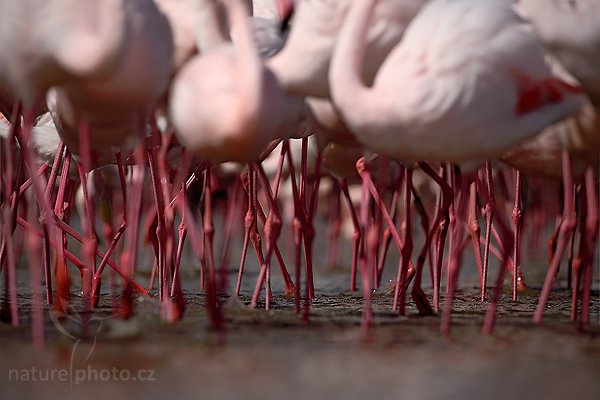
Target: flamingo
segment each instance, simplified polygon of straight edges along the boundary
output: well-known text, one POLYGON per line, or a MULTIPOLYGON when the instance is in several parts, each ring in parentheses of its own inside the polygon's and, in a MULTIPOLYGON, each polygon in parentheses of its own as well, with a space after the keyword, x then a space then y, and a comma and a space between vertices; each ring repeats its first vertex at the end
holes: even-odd
POLYGON ((360 39, 367 28, 375 1, 362 0, 356 2, 346 21, 335 51, 330 72, 332 95, 335 105, 358 140, 373 151, 406 161, 428 160, 458 162, 469 160, 483 160, 496 156, 503 150, 539 132, 542 128, 575 112, 582 104, 578 90, 552 76, 544 60, 543 47, 504 1, 494 0, 480 4, 473 0, 438 0, 430 2, 410 25, 402 42, 392 51, 379 70, 372 87, 367 87, 360 78, 364 41, 360 39), (531 102, 531 91, 541 90, 543 95, 531 102))
MULTIPOLYGON (((278 137, 297 132, 290 131, 290 125, 301 125, 308 120, 308 109, 302 98, 287 97, 279 86, 273 73, 264 66, 253 41, 247 15, 236 5, 230 5, 229 20, 233 30, 239 29, 239 35, 233 34, 235 40, 232 48, 225 37, 220 38, 223 44, 189 61, 180 72, 173 83, 170 113, 180 141, 191 151, 208 159, 219 162, 230 161, 250 162, 260 154, 269 142, 278 137), (229 110, 224 115, 219 110, 229 110)), ((307 129, 296 129, 304 133, 307 129)))
MULTIPOLYGON (((329 80, 328 72, 331 58, 344 18, 352 4, 353 0, 304 0, 297 3, 293 24, 287 42, 281 51, 268 60, 268 64, 288 93, 305 96, 312 96, 326 98, 330 97, 329 80)), ((367 34, 367 48, 365 56, 365 68, 363 72, 363 79, 370 83, 381 63, 388 53, 398 42, 402 36, 407 25, 426 2, 425 0, 380 0, 375 9, 374 17, 367 34)), ((282 3, 282 9, 287 6, 282 3)))
MULTIPOLYGON (((426 161, 473 162, 495 157, 509 147, 533 135, 549 124, 564 118, 578 109, 582 102, 578 89, 553 76, 545 60, 543 46, 504 0, 481 2, 470 0, 434 0, 425 5, 409 26, 402 40, 390 53, 377 72, 373 85, 369 87, 361 80, 363 55, 365 51, 364 38, 376 1, 361 0, 355 2, 347 16, 333 55, 329 72, 332 98, 344 121, 361 143, 371 150, 405 162, 426 161)), ((447 301, 443 329, 448 329, 450 307, 447 301)), ((449 295, 452 300, 452 284, 449 295)))
POLYGON ((554 0, 518 0, 516 10, 533 25, 536 33, 552 54, 556 56, 565 69, 577 79, 593 104, 600 105, 600 75, 596 67, 600 61, 600 27, 597 22, 600 9, 600 0, 572 0, 568 1, 554 0))
MULTIPOLYGON (((23 133, 25 145, 29 140, 31 127, 40 105, 44 103, 44 95, 51 86, 67 83, 72 80, 82 81, 86 79, 104 77, 112 71, 123 53, 126 28, 125 7, 123 0, 110 0, 101 3, 86 1, 59 0, 51 3, 37 0, 26 0, 21 2, 1 1, 0 6, 3 10, 0 25, 0 73, 11 87, 16 97, 23 101, 24 106, 25 128, 23 133)), ((26 144, 22 149, 30 175, 33 180, 36 196, 44 215, 51 216, 51 210, 34 170, 33 155, 26 144)), ((50 268, 46 260, 46 270, 50 268)))
POLYGON ((139 122, 141 116, 148 112, 158 99, 166 93, 171 73, 171 62, 173 55, 173 42, 172 33, 167 19, 159 10, 153 1, 143 0, 131 0, 126 2, 124 9, 127 29, 127 36, 123 46, 123 57, 112 72, 98 79, 88 79, 82 82, 69 82, 56 87, 56 113, 59 117, 61 128, 61 136, 67 146, 74 154, 78 154, 79 126, 83 120, 89 125, 89 139, 96 149, 122 145, 131 140, 132 135, 144 130, 145 126, 139 122))
POLYGON ((123 50, 123 40, 125 33, 125 16, 123 0, 111 0, 100 2, 69 0, 59 0, 51 2, 36 0, 27 0, 16 2, 8 0, 1 0, 0 5, 3 11, 0 27, 0 55, 0 70, 10 84, 18 97, 30 108, 43 99, 46 90, 53 85, 64 83, 72 79, 102 76, 110 71, 120 57, 123 50))
MULTIPOLYGON (((591 265, 598 233, 598 217, 597 192, 595 183, 597 179, 597 165, 600 131, 596 129, 590 129, 590 125, 596 124, 594 115, 600 104, 600 77, 597 66, 600 61, 600 28, 596 22, 600 7, 600 2, 596 0, 551 1, 521 0, 516 7, 533 26, 537 34, 551 52, 572 76, 579 81, 595 110, 591 112, 583 112, 575 121, 585 124, 574 130, 565 129, 566 134, 558 135, 562 146, 561 159, 565 202, 557 242, 557 247, 549 267, 534 317, 536 323, 542 323, 544 307, 549 297, 553 281, 569 239, 573 235, 576 225, 576 213, 573 198, 573 179, 578 171, 573 171, 573 159, 571 152, 579 153, 582 147, 577 148, 578 141, 590 151, 585 159, 588 163, 584 177, 586 200, 586 228, 582 229, 584 258, 586 278, 584 284, 584 309, 581 321, 582 326, 589 325, 589 297, 591 281, 591 265)), ((578 288, 574 288, 573 307, 576 308, 576 296, 578 288)), ((552 145, 556 151, 555 143, 550 142, 545 145, 552 145)))

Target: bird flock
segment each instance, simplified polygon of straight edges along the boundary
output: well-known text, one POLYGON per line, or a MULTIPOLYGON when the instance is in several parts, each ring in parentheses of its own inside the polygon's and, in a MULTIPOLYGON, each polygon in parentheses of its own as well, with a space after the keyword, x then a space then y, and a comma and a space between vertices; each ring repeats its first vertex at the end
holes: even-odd
MULTIPOLYGON (((350 225, 352 244, 350 290, 361 288, 364 300, 363 328, 373 325, 372 292, 382 284, 382 271, 392 241, 401 257, 393 284, 393 311, 404 315, 409 294, 421 315, 441 314, 441 331, 448 335, 463 251, 471 243, 481 285, 481 301, 490 301, 482 330, 491 333, 507 270, 512 278, 513 300, 526 285, 520 262, 527 178, 541 195, 547 195, 540 178, 563 182, 562 213, 553 235, 548 269, 533 319, 540 323, 562 259, 571 250, 572 318, 584 329, 589 326, 594 255, 598 233, 598 172, 600 149, 600 0, 0 0, 0 162, 2 319, 16 326, 23 322, 19 290, 30 293, 33 342, 44 343, 44 309, 68 313, 75 305, 71 281, 80 279, 84 307, 92 310, 108 303, 123 319, 133 316, 136 296, 158 296, 162 317, 173 322, 183 317, 186 300, 179 273, 183 250, 188 245, 195 257, 212 327, 224 330, 222 293, 240 294, 248 247, 252 244, 260 269, 249 305, 271 307, 271 264, 276 262, 295 312, 308 319, 314 297, 313 252, 319 208, 328 208, 328 264, 338 263, 341 225, 350 225), (243 243, 235 290, 227 282, 230 248, 240 235, 243 243), (140 258, 141 247, 152 248, 152 283, 144 287, 135 272, 149 260, 140 258), (501 265, 492 286, 487 280, 490 252, 501 265), (30 288, 20 290, 16 276, 27 260, 30 288), (423 269, 430 268, 432 297, 421 288, 423 269), (286 239, 292 244, 291 256, 285 259, 281 247, 286 239), (413 235, 422 229, 423 245, 415 249, 413 235), (444 304, 440 306, 443 270, 446 274, 444 304), (101 296, 108 280, 111 296, 101 296)), ((547 223, 551 201, 543 199, 529 213, 540 231, 547 223)))

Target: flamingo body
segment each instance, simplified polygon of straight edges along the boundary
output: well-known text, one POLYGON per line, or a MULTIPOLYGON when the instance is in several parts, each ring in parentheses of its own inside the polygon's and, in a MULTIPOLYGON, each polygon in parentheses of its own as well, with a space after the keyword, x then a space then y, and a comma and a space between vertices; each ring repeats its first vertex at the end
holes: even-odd
POLYGON ((349 14, 334 54, 330 73, 333 100, 348 126, 365 146, 378 153, 407 161, 425 160, 458 162, 484 160, 537 133, 546 126, 567 117, 581 106, 582 100, 576 89, 561 83, 552 75, 546 62, 542 45, 504 0, 479 1, 471 0, 437 0, 429 2, 409 26, 401 43, 394 48, 382 65, 371 88, 359 80, 364 46, 360 44, 375 2, 371 0, 359 0, 349 14), (528 101, 535 97, 535 104, 525 112, 519 109, 524 98, 528 101))

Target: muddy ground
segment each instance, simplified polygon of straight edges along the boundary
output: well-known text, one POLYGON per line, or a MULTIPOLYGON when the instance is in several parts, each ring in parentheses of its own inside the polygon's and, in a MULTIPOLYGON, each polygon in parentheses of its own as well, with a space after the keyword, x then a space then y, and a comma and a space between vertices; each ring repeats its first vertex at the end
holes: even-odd
MULTIPOLYGON (((20 282, 22 326, 17 328, 0 323, 0 376, 2 399, 132 398, 269 399, 399 399, 505 399, 509 398, 546 399, 576 398, 580 400, 600 398, 600 305, 597 275, 595 279, 592 309, 592 330, 583 334, 569 320, 570 296, 565 287, 564 267, 557 282, 542 326, 535 326, 531 321, 545 270, 543 257, 524 261, 528 284, 534 289, 521 293, 517 302, 511 302, 508 286, 500 305, 496 329, 491 337, 479 332, 487 305, 479 302, 475 268, 467 256, 461 279, 461 289, 455 301, 451 337, 445 337, 439 332, 440 316, 419 317, 413 303, 409 300, 406 317, 390 313, 392 297, 383 289, 376 292, 374 298, 375 324, 367 341, 360 327, 362 304, 360 293, 348 293, 348 256, 342 260, 343 267, 327 270, 316 261, 316 297, 308 322, 293 314, 293 300, 284 298, 277 269, 273 268, 274 297, 271 311, 247 309, 257 270, 251 252, 241 298, 223 297, 227 333, 224 337, 210 330, 197 270, 191 265, 184 269, 184 287, 188 303, 184 319, 174 325, 160 321, 158 300, 138 298, 136 317, 124 322, 110 316, 110 297, 104 294, 101 309, 92 315, 86 336, 82 341, 81 323, 88 316, 72 314, 72 320, 52 320, 49 313, 45 317, 46 344, 42 351, 31 346, 30 309, 26 278, 20 282)), ((394 275, 398 255, 392 251, 384 282, 394 275)), ((425 273, 426 291, 431 299, 429 276, 425 273)), ((139 275, 140 283, 148 282, 148 271, 139 275)), ((324 254, 322 243, 317 242, 317 255, 324 254)), ((237 266, 232 265, 231 282, 235 280, 237 266)), ((239 254, 231 254, 232 264, 237 264, 239 254)), ((490 272, 490 283, 497 272, 493 267, 490 272)), ((74 304, 80 300, 75 289, 74 304)))

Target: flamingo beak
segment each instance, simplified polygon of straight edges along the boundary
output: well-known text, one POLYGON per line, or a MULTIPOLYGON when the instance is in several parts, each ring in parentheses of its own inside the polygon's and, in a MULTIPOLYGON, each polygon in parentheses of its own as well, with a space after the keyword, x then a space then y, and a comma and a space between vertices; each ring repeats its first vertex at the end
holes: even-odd
POLYGON ((282 20, 288 20, 293 13, 294 9, 294 1, 292 0, 276 0, 276 4, 278 9, 278 12, 282 20))
POLYGON ((276 0, 276 3, 278 10, 279 15, 281 19, 280 30, 283 33, 288 32, 290 25, 290 21, 294 13, 294 0, 276 0))

